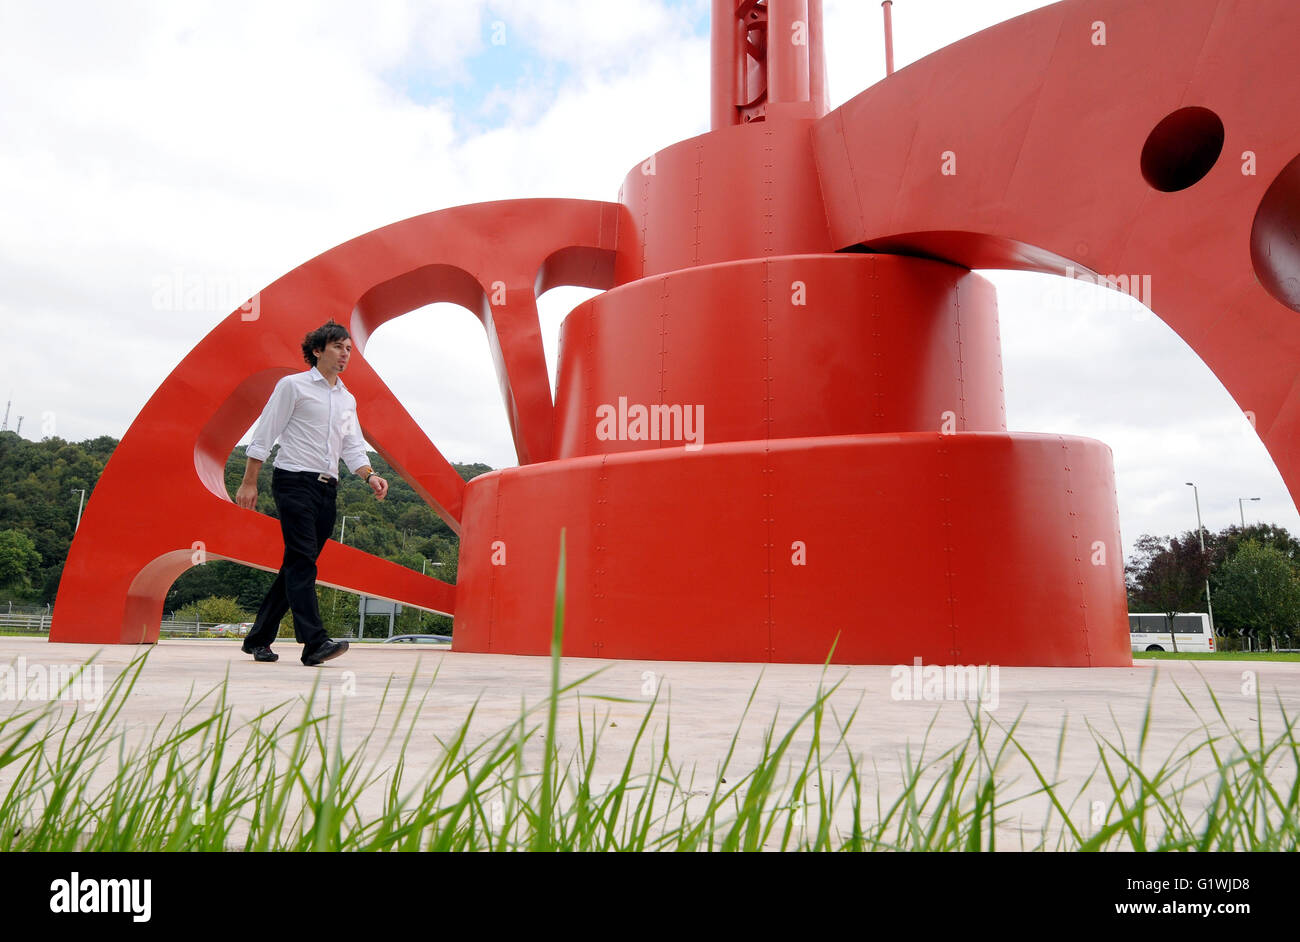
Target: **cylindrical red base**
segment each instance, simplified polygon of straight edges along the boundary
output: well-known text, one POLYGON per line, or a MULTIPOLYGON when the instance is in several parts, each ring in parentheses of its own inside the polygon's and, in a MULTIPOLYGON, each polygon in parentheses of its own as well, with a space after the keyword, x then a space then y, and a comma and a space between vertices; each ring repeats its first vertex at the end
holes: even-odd
POLYGON ((646 278, 605 292, 573 309, 562 325, 556 392, 555 444, 557 458, 682 445, 678 422, 647 422, 648 438, 634 426, 637 409, 657 418, 671 408, 699 420, 691 430, 703 443, 915 431, 1006 431, 996 294, 990 282, 966 269, 930 260, 883 255, 830 254, 782 256, 702 266, 646 278), (601 424, 602 415, 621 420, 601 424))
POLYGON ((567 587, 564 652, 568 656, 725 661, 824 662, 833 646, 835 663, 997 664, 1011 666, 1123 666, 1131 664, 1118 516, 1110 450, 1098 441, 1053 435, 990 433, 905 433, 719 443, 694 451, 671 448, 568 459, 489 473, 473 480, 467 488, 453 648, 460 651, 545 655, 549 647, 560 530, 567 530, 567 587))

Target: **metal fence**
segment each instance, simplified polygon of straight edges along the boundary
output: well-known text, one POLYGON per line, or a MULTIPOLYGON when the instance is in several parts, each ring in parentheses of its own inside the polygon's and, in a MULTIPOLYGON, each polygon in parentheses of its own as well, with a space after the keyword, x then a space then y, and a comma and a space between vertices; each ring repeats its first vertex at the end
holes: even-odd
MULTIPOLYGON (((0 633, 40 636, 48 636, 52 617, 42 609, 34 612, 11 612, 0 611, 0 633)), ((238 637, 234 634, 214 633, 217 623, 185 622, 169 620, 161 622, 160 637, 173 638, 209 638, 238 637)))
POLYGON ((43 609, 37 613, 11 612, 0 612, 0 631, 11 634, 48 635, 51 618, 43 609))
POLYGON ((218 623, 183 622, 171 620, 161 622, 160 637, 171 638, 204 638, 223 637, 230 638, 239 636, 232 633, 213 633, 218 623))

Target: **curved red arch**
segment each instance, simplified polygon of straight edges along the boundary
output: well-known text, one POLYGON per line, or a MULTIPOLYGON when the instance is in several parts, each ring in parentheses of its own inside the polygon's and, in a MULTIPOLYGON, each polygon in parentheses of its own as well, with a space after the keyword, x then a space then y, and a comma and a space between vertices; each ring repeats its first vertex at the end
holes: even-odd
MULTIPOLYGON (((279 377, 303 368, 299 347, 305 333, 331 318, 348 327, 356 341, 347 381, 359 402, 364 436, 453 529, 459 531, 464 482, 363 357, 366 339, 380 324, 418 307, 444 300, 468 306, 484 322, 521 464, 550 457, 553 408, 535 304, 535 286, 556 276, 583 287, 609 288, 620 206, 592 201, 542 199, 475 204, 421 215, 362 235, 307 262, 264 289, 250 305, 229 315, 173 370, 135 419, 100 477, 71 548, 53 613, 50 640, 107 643, 151 643, 157 639, 165 594, 180 572, 209 559, 227 559, 274 571, 279 565, 283 544, 275 519, 238 508, 225 491, 224 470, 229 453, 258 416, 279 377)), ((319 582, 450 614, 455 612, 455 587, 331 540, 318 559, 319 582)))
MULTIPOLYGON (((1195 350, 1251 419, 1293 496, 1300 503, 1300 318, 1267 287, 1300 275, 1295 233, 1300 230, 1300 187, 1269 188, 1300 156, 1300 73, 1289 67, 1300 30, 1300 6, 1288 0, 1261 0, 1247 4, 1217 0, 1070 0, 1018 17, 938 51, 861 93, 814 125, 814 148, 834 244, 945 259, 971 268, 1083 273, 1150 277, 1149 306, 1195 350), (1214 112, 1225 130, 1221 154, 1206 175, 1186 188, 1164 193, 1143 177, 1142 156, 1149 136, 1169 115, 1192 107, 1214 112), (1288 271, 1257 272, 1251 251, 1273 254, 1288 271), (1251 232, 1262 204, 1268 224, 1251 232), (943 173, 944 154, 951 154, 956 173, 943 173)), ((1198 152, 1196 122, 1181 122, 1186 139, 1171 154, 1198 152)))

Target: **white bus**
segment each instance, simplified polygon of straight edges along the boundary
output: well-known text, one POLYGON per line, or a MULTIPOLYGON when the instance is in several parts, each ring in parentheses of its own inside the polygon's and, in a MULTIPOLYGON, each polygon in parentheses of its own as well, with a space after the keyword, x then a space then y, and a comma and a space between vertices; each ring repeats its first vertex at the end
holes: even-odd
POLYGON ((1213 652, 1216 648, 1207 613, 1175 613, 1173 620, 1173 635, 1171 636, 1169 618, 1166 614, 1154 613, 1135 614, 1129 613, 1132 651, 1145 651, 1213 652))

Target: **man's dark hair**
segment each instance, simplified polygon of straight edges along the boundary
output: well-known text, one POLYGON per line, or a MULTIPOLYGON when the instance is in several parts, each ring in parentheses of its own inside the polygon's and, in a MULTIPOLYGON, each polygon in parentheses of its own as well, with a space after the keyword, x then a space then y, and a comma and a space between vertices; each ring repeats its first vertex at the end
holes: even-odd
POLYGON ((332 342, 351 338, 348 332, 343 326, 332 320, 307 334, 302 343, 302 350, 305 361, 311 366, 317 366, 317 358, 314 351, 318 349, 322 350, 332 342))

